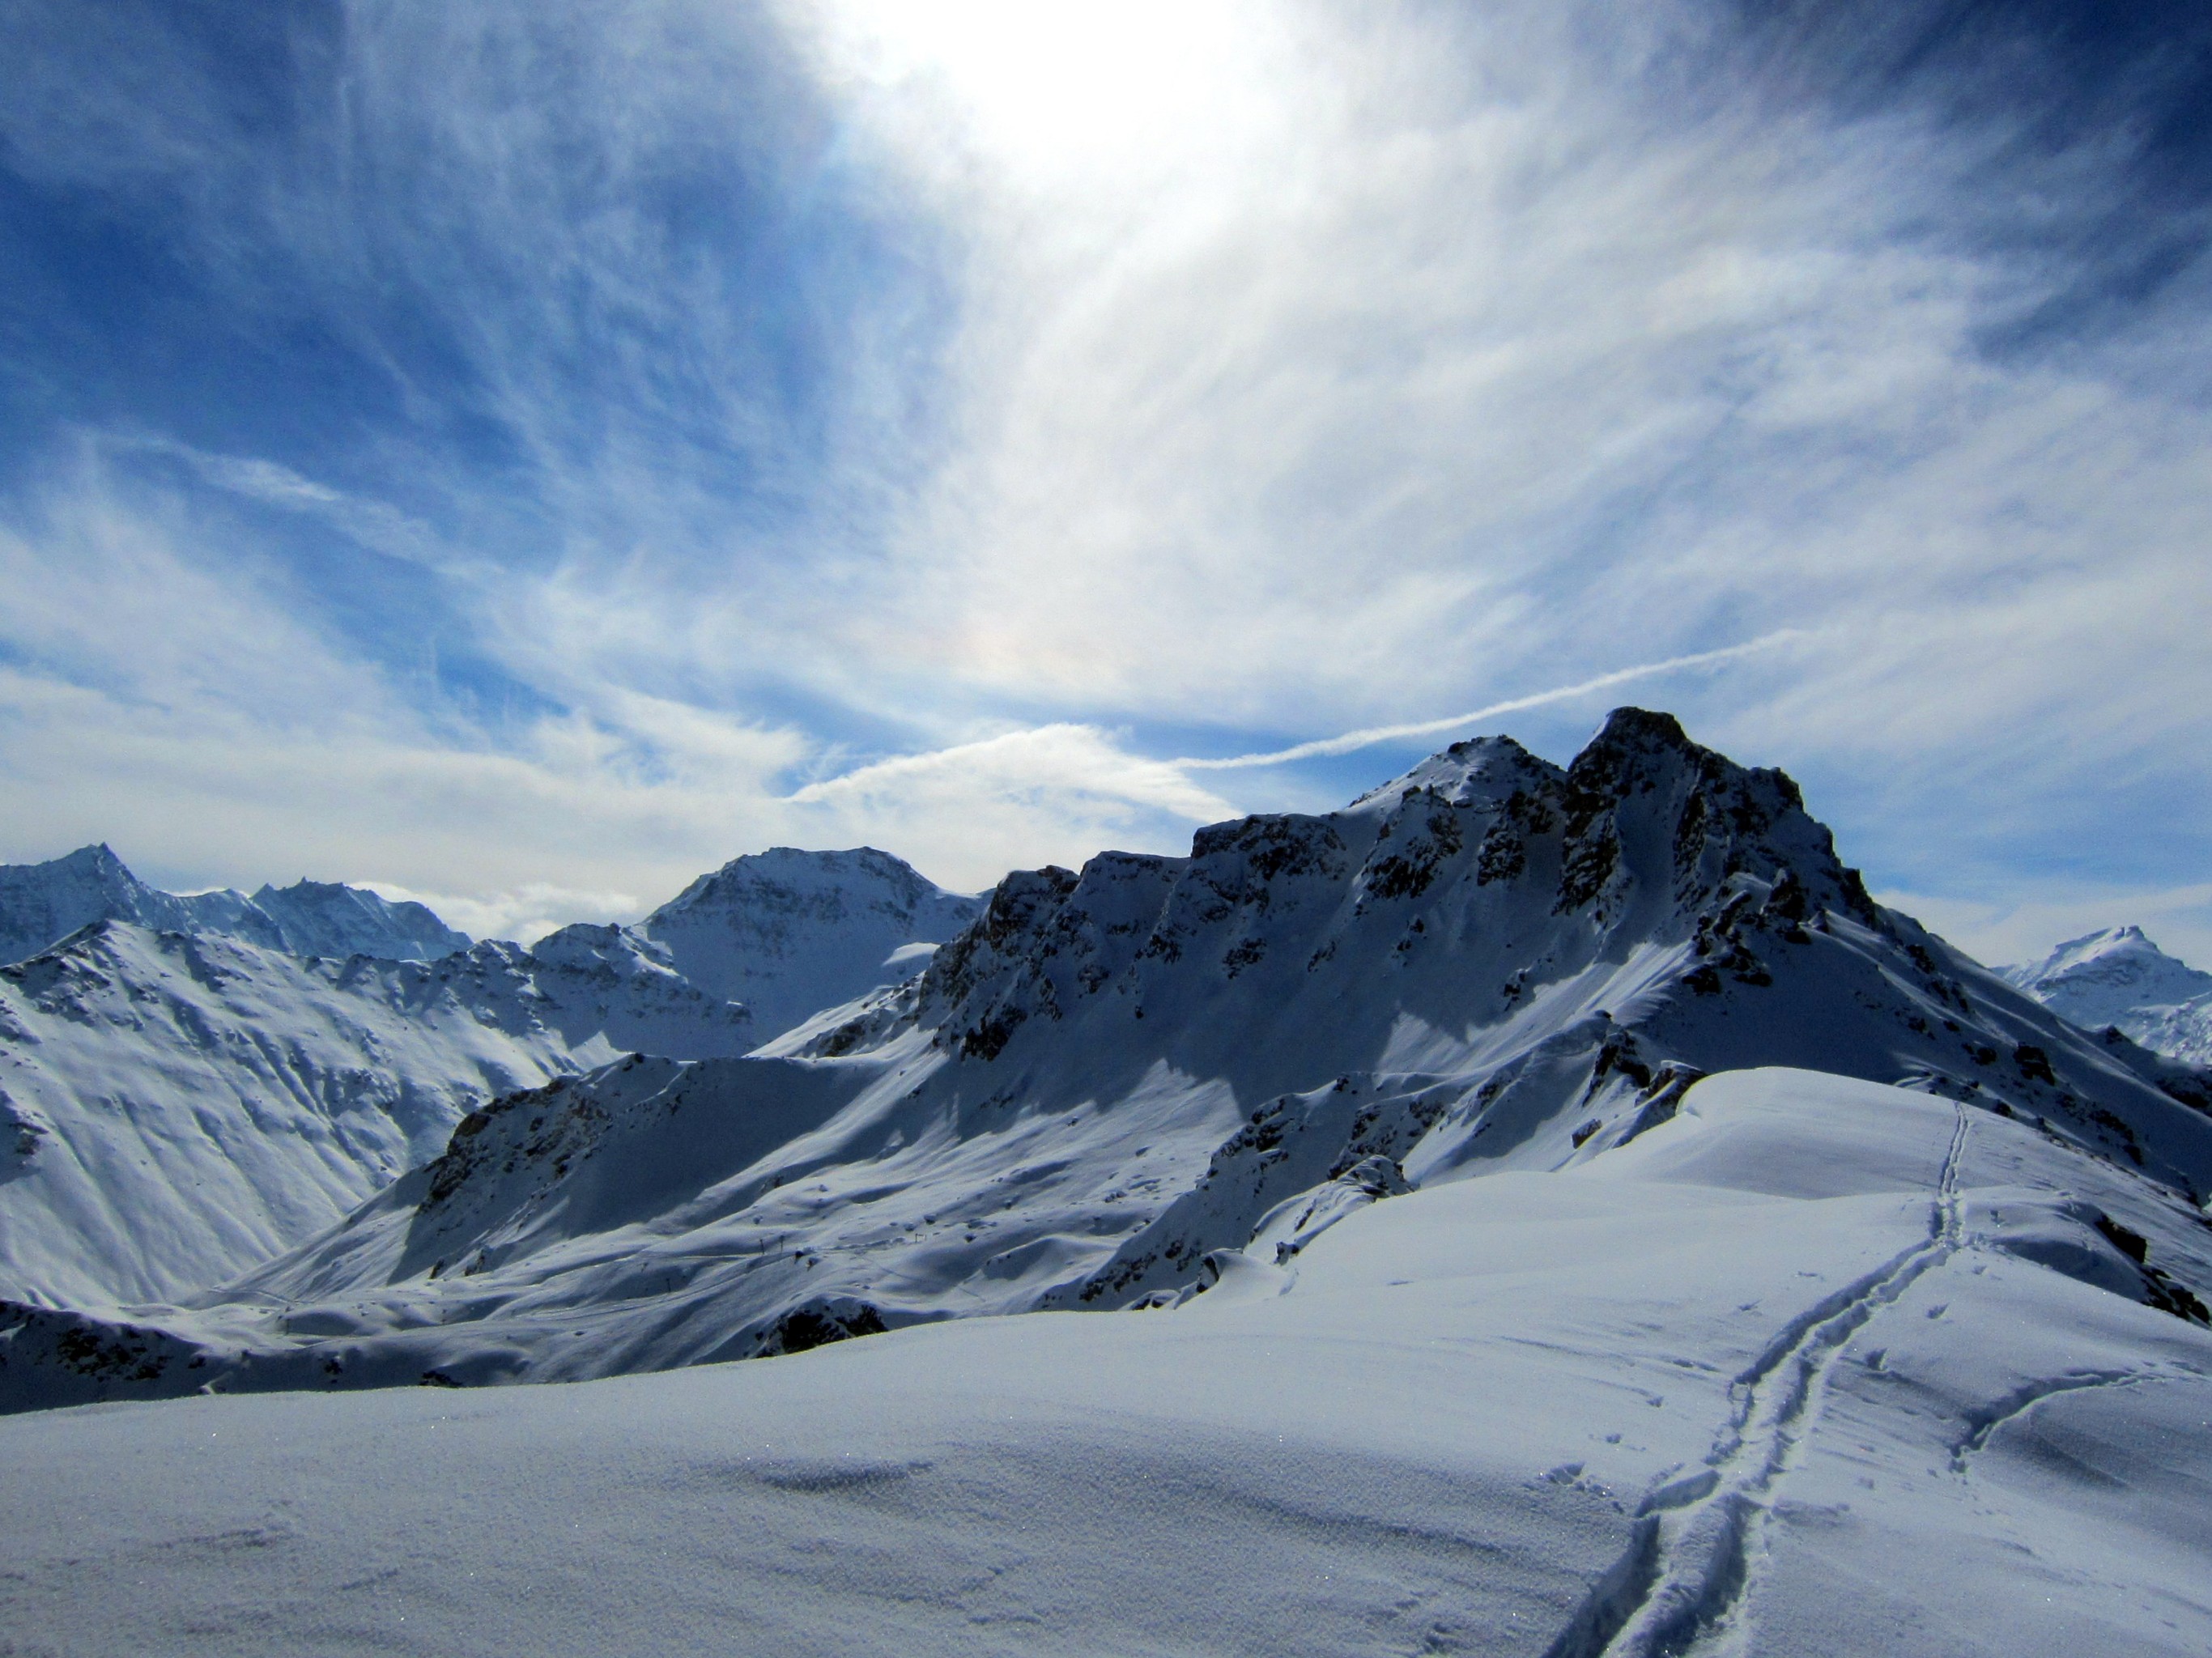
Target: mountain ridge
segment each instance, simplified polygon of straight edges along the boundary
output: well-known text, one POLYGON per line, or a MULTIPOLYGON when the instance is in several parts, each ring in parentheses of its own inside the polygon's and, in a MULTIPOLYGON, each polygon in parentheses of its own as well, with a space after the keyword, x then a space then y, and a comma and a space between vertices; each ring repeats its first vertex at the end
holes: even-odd
POLYGON ((1499 1172, 1575 1168, 1669 1121, 1699 1075, 1778 1065, 1901 1085, 2019 1121, 2191 1215, 2212 1182, 2212 1085, 2202 1072, 2075 1028, 1902 916, 1876 907, 1784 773, 1741 767, 1691 742, 1670 717, 1622 709, 1566 768, 1500 738, 1460 744, 1334 814, 1258 816, 1198 830, 1189 857, 1103 853, 1083 867, 1010 873, 974 923, 913 979, 808 1021, 744 1059, 684 1063, 634 1059, 495 1102, 463 1121, 443 1157, 374 1197, 342 1226, 161 1324, 161 1339, 236 1386, 565 1379, 782 1351, 841 1335, 967 1314, 1176 1302, 1249 1248, 1293 1257, 1316 1228, 1397 1191, 1499 1172))
MULTIPOLYGON (((342 947, 407 918, 406 908, 334 883, 179 900, 143 885, 104 847, 57 862, 90 884, 94 907, 129 909, 151 921, 98 918, 0 974, 0 1296, 94 1306, 180 1297, 234 1275, 321 1230, 392 1179, 442 1151, 454 1124, 489 1099, 642 1050, 683 1059, 741 1054, 781 1029, 684 976, 669 945, 634 927, 579 922, 529 946, 490 940, 418 963, 342 947)), ((693 959, 704 951, 788 1002, 818 989, 838 1001, 917 969, 914 921, 941 920, 946 897, 908 866, 880 851, 814 854, 787 850, 726 864, 655 914, 684 918, 676 942, 693 959), (832 922, 796 951, 782 934, 826 915, 832 922), (778 909, 772 899, 796 891, 805 902, 778 909)), ((12 871, 51 896, 54 865, 12 871)), ((13 914, 51 920, 53 912, 20 904, 13 914)))
POLYGON ((0 865, 0 963, 27 959, 94 922, 110 920, 134 923, 158 932, 220 934, 297 956, 344 957, 360 953, 394 960, 427 960, 468 948, 472 941, 417 902, 392 902, 367 889, 302 879, 289 889, 265 884, 251 897, 229 888, 179 896, 143 883, 103 841, 39 865, 0 865))

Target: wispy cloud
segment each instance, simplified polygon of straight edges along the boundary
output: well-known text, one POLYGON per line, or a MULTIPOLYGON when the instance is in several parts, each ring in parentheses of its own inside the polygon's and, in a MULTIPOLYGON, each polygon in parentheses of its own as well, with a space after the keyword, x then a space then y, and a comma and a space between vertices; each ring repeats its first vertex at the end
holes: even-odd
POLYGON ((1715 665, 1802 640, 1807 636, 1802 630, 1784 629, 1744 643, 1617 670, 1577 683, 1495 702, 1468 713, 1401 725, 1370 727, 1270 751, 1211 758, 1184 757, 1170 763, 1181 769, 1228 769, 1279 765, 1310 758, 1345 754, 1382 744, 1429 738, 1504 716, 1586 697, 1629 683, 1693 669, 1715 665))
POLYGON ((2212 672, 2201 527, 2212 510, 2203 210, 2173 160, 2174 53, 2117 23, 2062 64, 2021 17, 1960 23, 1909 3, 1849 31, 1799 9, 1757 25, 1702 3, 1339 9, 1274 0, 1084 7, 797 0, 750 10, 694 0, 442 10, 355 3, 212 39, 171 9, 20 7, 8 17, 0 175, 68 246, 3 248, 16 439, 0 478, 0 642, 18 721, 0 744, 26 786, 0 814, 9 852, 131 832, 183 879, 295 864, 499 905, 527 890, 642 895, 767 840, 878 839, 961 884, 1114 840, 1163 847, 1231 808, 1319 799, 1331 757, 1498 720, 1568 743, 1607 688, 1646 683, 1709 738, 1804 772, 1855 854, 1915 890, 1988 893, 2062 872, 2157 892, 2211 857, 2212 672))

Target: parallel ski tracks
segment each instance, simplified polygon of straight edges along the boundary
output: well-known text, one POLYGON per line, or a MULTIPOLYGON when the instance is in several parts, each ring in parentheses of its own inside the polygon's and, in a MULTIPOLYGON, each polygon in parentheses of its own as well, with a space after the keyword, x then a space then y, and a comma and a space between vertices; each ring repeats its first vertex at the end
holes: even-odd
POLYGON ((1629 1547, 1593 1589, 1546 1654, 1546 1658, 1670 1658, 1738 1647, 1744 1634, 1747 1594, 1779 1485, 1798 1458, 1827 1377, 1848 1340, 1880 1311, 1962 1247, 1965 1229, 1957 1181, 1970 1121, 1965 1107, 1955 1107, 1954 1132, 1941 1168, 1928 1236, 1874 1272, 1837 1291, 1791 1321, 1730 1386, 1731 1411, 1701 1467, 1664 1483, 1646 1499, 1629 1547))

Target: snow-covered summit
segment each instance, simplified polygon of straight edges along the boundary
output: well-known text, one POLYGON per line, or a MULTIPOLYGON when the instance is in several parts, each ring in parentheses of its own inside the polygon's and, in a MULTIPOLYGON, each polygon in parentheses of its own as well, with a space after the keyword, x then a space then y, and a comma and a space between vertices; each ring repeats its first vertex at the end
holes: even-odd
POLYGON ((340 958, 357 954, 397 960, 430 960, 471 947, 471 937, 447 926, 427 906, 414 901, 392 902, 366 888, 301 879, 288 889, 265 884, 252 895, 252 903, 276 923, 284 947, 290 954, 340 958))
POLYGON ((1469 805, 1483 799, 1504 799, 1514 791, 1558 778, 1559 768, 1534 755, 1511 738, 1498 735, 1457 742, 1408 770, 1357 798, 1346 810, 1355 811, 1388 805, 1402 797, 1408 789, 1434 793, 1456 805, 1469 805))
POLYGON ((2135 925, 2112 927, 2063 943, 2039 963, 1998 969, 2010 981, 2029 990, 2075 1022, 2094 1027, 2109 1023, 2134 1009, 2151 1005, 2172 1005, 2212 993, 2212 974, 2197 969, 2163 951, 2135 925))
POLYGON ((0 962, 21 961, 96 920, 124 921, 161 932, 228 936, 294 955, 342 957, 359 953, 394 960, 428 960, 469 946, 469 937, 445 926, 427 907, 411 902, 395 903, 366 889, 303 880, 285 890, 265 884, 251 897, 228 888, 185 896, 158 890, 142 881, 103 843, 38 865, 0 865, 0 962))
POLYGON ((125 920, 161 931, 223 932, 272 948, 282 948, 281 934, 273 921, 241 894, 227 890, 183 897, 155 890, 139 880, 106 845, 99 843, 39 865, 0 865, 0 962, 21 961, 95 920, 125 920))
POLYGON ((2002 975, 2075 1023, 2091 1029, 2116 1027, 2142 1045, 2196 1064, 2212 1064, 2212 974, 2197 969, 2163 951, 2136 926, 2121 926, 2064 942, 2039 963, 1999 969, 2002 975))
POLYGON ((980 914, 981 900, 943 890, 898 858, 872 847, 827 852, 778 847, 735 859, 696 881, 638 924, 636 933, 665 949, 677 970, 705 989, 749 1006, 763 1036, 785 1030, 810 1015, 913 975, 927 952, 914 946, 943 944, 980 914))
POLYGON ((1334 814, 1260 816, 1199 830, 1189 857, 1103 853, 1083 867, 1015 872, 919 977, 811 1022, 740 1060, 632 1060, 492 1103, 465 1120, 440 1161, 398 1181, 337 1229, 158 1328, 236 1386, 331 1375, 353 1386, 439 1374, 461 1382, 584 1376, 762 1354, 951 1315, 1151 1304, 1188 1297, 1228 1251, 1293 1260, 1316 1232, 1395 1192, 1498 1173, 1576 1168, 1668 1121, 1698 1075, 1777 1064, 1906 1087, 2015 1122, 2191 1206, 2212 1186, 2212 1078, 2065 1021, 1869 897, 1785 774, 1732 765, 1662 716, 1625 710, 1565 769, 1490 747, 1334 814))

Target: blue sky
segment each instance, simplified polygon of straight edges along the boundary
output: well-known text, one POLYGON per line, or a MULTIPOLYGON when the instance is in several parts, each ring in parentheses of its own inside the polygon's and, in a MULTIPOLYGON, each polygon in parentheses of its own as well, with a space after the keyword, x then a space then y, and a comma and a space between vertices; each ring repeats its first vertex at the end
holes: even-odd
POLYGON ((1877 888, 1992 957, 2120 920, 2212 961, 2212 22, 2193 4, 1449 5, 836 3, 79 5, 32 0, 0 12, 0 858, 39 859, 97 838, 173 886, 338 877, 425 895, 478 932, 634 912, 724 858, 773 843, 884 845, 953 885, 1112 846, 1181 849, 1194 823, 1234 811, 1334 805, 1459 732, 1243 768, 1176 765, 1437 719, 1694 658, 1486 721, 1564 759, 1617 701, 1674 708, 1705 741, 1795 774, 1877 888))

